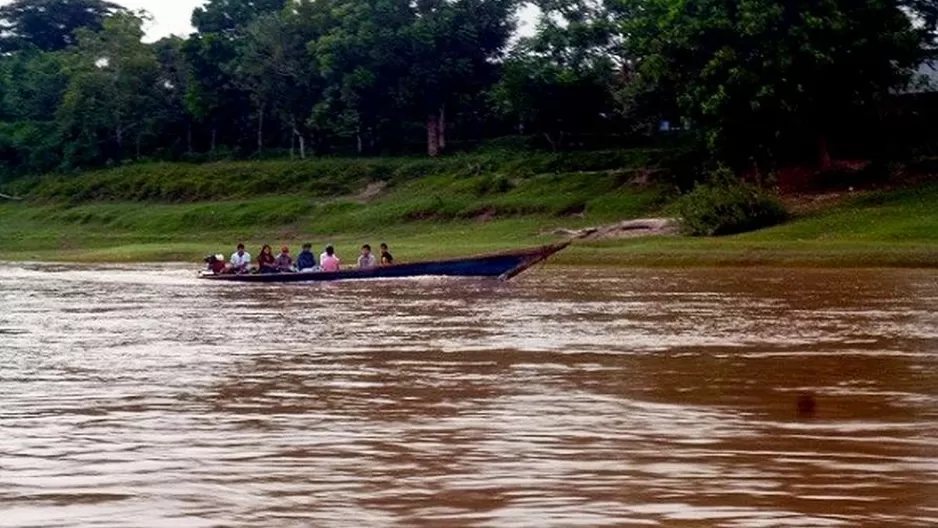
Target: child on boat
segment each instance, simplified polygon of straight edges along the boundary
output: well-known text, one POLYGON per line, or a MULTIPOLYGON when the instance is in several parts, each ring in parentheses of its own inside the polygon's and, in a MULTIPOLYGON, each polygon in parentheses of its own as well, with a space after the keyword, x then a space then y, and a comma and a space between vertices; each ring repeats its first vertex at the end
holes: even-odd
POLYGON ((380 264, 383 266, 393 265, 393 257, 389 251, 388 245, 385 243, 381 243, 380 246, 381 253, 380 258, 380 264))
POLYGON ((361 255, 357 263, 359 268, 373 268, 377 266, 377 261, 374 255, 372 254, 370 245, 366 244, 362 246, 361 255))
POLYGON ((330 245, 326 247, 325 251, 320 258, 320 266, 322 270, 326 272, 336 272, 340 270, 340 260, 336 254, 333 246, 330 245))

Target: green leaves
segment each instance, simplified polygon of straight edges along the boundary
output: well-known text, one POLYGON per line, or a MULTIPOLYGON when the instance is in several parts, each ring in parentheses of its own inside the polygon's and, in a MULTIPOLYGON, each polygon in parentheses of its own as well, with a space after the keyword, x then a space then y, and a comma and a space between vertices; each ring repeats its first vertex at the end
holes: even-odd
MULTIPOLYGON (((333 128, 352 134, 360 150, 364 143, 373 143, 385 134, 398 135, 402 122, 408 120, 419 121, 442 114, 443 109, 458 110, 467 96, 480 91, 493 82, 496 71, 494 63, 505 49, 513 27, 514 0, 472 0, 407 2, 396 0, 335 0, 332 13, 336 14, 335 24, 310 48, 329 87, 325 92, 331 99, 328 104, 320 105, 318 115, 322 117, 327 106, 338 109, 333 128), (354 126, 349 126, 349 119, 358 120, 354 126)), ((426 126, 445 132, 446 126, 441 116, 426 126)))
POLYGON ((141 43, 142 21, 133 15, 120 14, 106 19, 102 31, 79 30, 78 45, 71 53, 67 74, 69 79, 57 116, 65 141, 71 139, 84 147, 80 153, 74 150, 67 150, 66 163, 81 165, 100 156, 107 156, 117 161, 125 156, 130 145, 137 144, 142 137, 150 132, 151 118, 158 103, 156 96, 161 87, 160 67, 153 47, 141 43))
POLYGON ((784 153, 785 140, 800 136, 817 137, 835 132, 838 121, 862 108, 867 108, 890 89, 902 85, 923 57, 922 40, 899 2, 884 0, 860 2, 841 0, 783 2, 779 0, 745 0, 737 3, 718 0, 621 0, 631 17, 622 22, 628 53, 638 66, 636 81, 647 89, 673 95, 681 112, 708 141, 717 156, 737 164, 770 151, 788 157, 797 153, 784 153))
POLYGON ((192 23, 201 34, 222 34, 232 37, 236 36, 249 24, 262 15, 282 11, 289 2, 286 0, 210 0, 204 5, 195 9, 192 16, 192 23))
POLYGON ((0 8, 0 19, 4 29, 0 34, 0 53, 37 49, 41 51, 60 51, 76 43, 76 31, 83 28, 96 31, 101 29, 106 18, 119 13, 127 13, 124 8, 115 3, 103 0, 16 0, 0 8))
POLYGON ((933 0, 736 0, 533 0, 542 12, 533 37, 516 38, 519 0, 209 0, 192 14, 197 34, 145 45, 139 18, 104 0, 17 0, 0 8, 6 29, 0 39, 0 150, 14 172, 118 163, 150 157, 194 160, 253 156, 305 152, 373 154, 414 151, 423 141, 432 155, 447 150, 455 141, 471 145, 484 138, 516 133, 528 136, 523 143, 558 149, 650 136, 662 120, 689 125, 715 157, 742 168, 803 159, 830 136, 854 132, 855 123, 876 124, 878 107, 896 85, 901 87, 935 41, 938 8, 933 0))
POLYGON ((617 109, 613 95, 617 85, 615 57, 617 46, 615 35, 608 24, 609 14, 602 7, 578 0, 552 0, 540 3, 543 13, 539 21, 536 35, 521 41, 504 63, 500 80, 489 95, 495 107, 503 116, 514 121, 527 132, 541 134, 553 149, 563 148, 569 135, 607 133, 617 109))
POLYGON ((778 197, 756 186, 717 174, 714 182, 697 186, 694 190, 678 199, 670 208, 681 220, 682 228, 685 233, 692 236, 716 236, 737 234, 773 226, 782 223, 788 218, 789 214, 778 197))

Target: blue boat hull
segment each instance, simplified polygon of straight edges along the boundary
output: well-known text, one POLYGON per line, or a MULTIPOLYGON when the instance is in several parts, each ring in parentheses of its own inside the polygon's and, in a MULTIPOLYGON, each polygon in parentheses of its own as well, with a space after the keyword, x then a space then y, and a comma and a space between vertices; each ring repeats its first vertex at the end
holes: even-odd
POLYGON ((365 269, 349 269, 336 272, 323 272, 252 274, 218 274, 200 275, 203 279, 224 281, 270 283, 311 282, 363 279, 397 278, 427 276, 474 277, 490 277, 508 280, 566 247, 566 243, 541 248, 459 259, 402 264, 365 269))

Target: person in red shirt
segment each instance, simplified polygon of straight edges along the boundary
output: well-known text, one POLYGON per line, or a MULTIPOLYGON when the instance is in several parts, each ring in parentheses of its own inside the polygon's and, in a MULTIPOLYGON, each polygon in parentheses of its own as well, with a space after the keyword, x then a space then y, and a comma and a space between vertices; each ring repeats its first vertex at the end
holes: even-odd
POLYGON ((222 255, 211 255, 205 258, 204 261, 207 265, 207 270, 215 274, 221 274, 227 270, 227 266, 222 255))
POLYGON ((276 272, 275 262, 275 258, 272 254, 271 245, 265 244, 262 248, 258 258, 259 273, 272 273, 276 272))

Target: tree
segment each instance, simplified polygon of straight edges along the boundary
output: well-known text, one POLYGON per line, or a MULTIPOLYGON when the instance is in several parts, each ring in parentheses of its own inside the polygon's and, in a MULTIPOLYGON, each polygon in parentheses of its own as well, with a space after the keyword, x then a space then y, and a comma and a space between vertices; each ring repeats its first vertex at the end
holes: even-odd
POLYGON ((78 42, 67 70, 69 83, 57 116, 67 141, 66 160, 71 165, 91 163, 103 159, 120 160, 125 156, 128 139, 133 138, 136 156, 140 157, 143 137, 152 132, 154 117, 158 112, 159 90, 166 89, 165 80, 161 79, 159 64, 153 48, 141 42, 143 35, 141 18, 130 14, 119 14, 107 19, 101 32, 79 30, 78 42))
POLYGON ((378 143, 382 123, 398 120, 398 106, 395 95, 406 61, 406 42, 401 33, 414 17, 408 3, 400 0, 333 0, 331 7, 334 19, 324 24, 327 29, 319 39, 309 43, 309 49, 324 80, 324 96, 314 109, 311 124, 321 131, 332 129, 353 139, 359 154, 378 143))
POLYGON ((182 47, 189 69, 191 77, 186 84, 185 103, 187 111, 194 121, 210 128, 209 151, 214 153, 218 144, 219 130, 238 130, 240 120, 249 101, 243 92, 236 87, 227 65, 236 58, 235 46, 226 38, 217 34, 196 34, 189 38, 182 47))
MULTIPOLYGON (((262 15, 245 28, 244 36, 238 43, 238 58, 233 75, 251 95, 260 115, 268 105, 276 116, 289 125, 291 135, 299 144, 300 158, 306 158, 306 122, 319 98, 320 85, 306 48, 307 42, 317 39, 316 26, 295 11, 286 10, 279 13, 262 15)), ((262 130, 258 130, 258 151, 262 148, 262 130)))
POLYGON ((889 89, 903 84, 923 56, 923 45, 927 32, 916 29, 899 2, 887 0, 852 1, 846 0, 812 1, 750 0, 727 2, 720 0, 622 0, 623 27, 629 57, 635 62, 636 88, 672 95, 684 116, 701 132, 709 147, 720 156, 739 164, 750 160, 765 163, 802 137, 814 137, 821 165, 829 163, 828 138, 839 122, 859 108, 869 107, 889 94, 889 89))
POLYGON ((514 120, 521 130, 542 134, 553 149, 562 148, 569 134, 598 134, 609 129, 617 109, 613 95, 622 79, 617 76, 620 60, 616 55, 619 43, 605 6, 581 0, 545 0, 539 3, 542 12, 535 35, 521 40, 505 61, 500 79, 490 94, 499 113, 514 120))
POLYGON ((284 9, 289 0, 209 0, 204 6, 198 7, 193 11, 192 24, 200 34, 217 34, 232 35, 238 33, 254 20, 265 14, 278 12, 284 9))
POLYGON ((412 23, 403 31, 407 43, 406 68, 402 84, 402 95, 416 118, 424 118, 427 131, 427 148, 429 156, 436 156, 445 148, 446 108, 455 109, 464 97, 484 90, 497 80, 496 61, 500 59, 515 28, 514 14, 517 8, 516 0, 423 0, 416 3, 416 10, 412 23))
POLYGON ((334 11, 341 14, 334 27, 315 44, 314 49, 322 70, 332 86, 330 104, 341 108, 338 114, 358 121, 355 134, 360 146, 362 134, 371 134, 384 119, 396 122, 411 119, 425 123, 428 153, 435 157, 445 146, 445 111, 459 105, 464 98, 482 90, 494 82, 497 69, 494 62, 501 57, 514 28, 514 13, 517 5, 514 0, 423 0, 416 2, 397 0, 336 0, 334 11))
POLYGON ((127 12, 120 5, 104 0, 17 0, 0 8, 0 25, 3 29, 0 33, 0 53, 7 53, 34 47, 43 51, 59 51, 76 44, 76 31, 83 28, 95 31, 101 30, 105 19, 116 14, 127 12))
POLYGON ((52 121, 55 117, 55 111, 60 103, 68 81, 65 71, 67 55, 62 53, 49 53, 29 52, 13 55, 4 59, 3 76, 6 80, 4 93, 0 97, 0 118, 10 121, 52 121))
POLYGON ((188 154, 193 153, 192 118, 186 106, 189 85, 193 77, 192 72, 185 53, 185 45, 186 41, 178 37, 169 37, 156 42, 153 46, 159 65, 159 79, 156 92, 161 98, 157 106, 162 109, 162 114, 158 116, 163 128, 159 137, 164 140, 169 140, 174 131, 185 129, 185 149, 188 154))
MULTIPOLYGON (((189 39, 185 46, 185 53, 192 70, 192 78, 187 87, 186 106, 196 121, 207 125, 210 129, 210 151, 215 152, 219 139, 219 131, 238 131, 251 116, 243 110, 256 105, 256 97, 253 106, 244 84, 245 78, 236 79, 234 74, 241 66, 238 62, 238 42, 245 37, 246 28, 260 16, 283 11, 288 0, 211 0, 193 11, 192 22, 198 32, 189 39)), ((257 149, 261 149, 263 142, 263 107, 257 114, 257 149)))
POLYGON ((60 164, 61 142, 55 121, 56 110, 60 103, 67 83, 67 78, 63 71, 66 60, 62 53, 44 53, 29 51, 0 58, 0 143, 2 152, 0 158, 1 171, 11 175, 52 170, 60 164))

